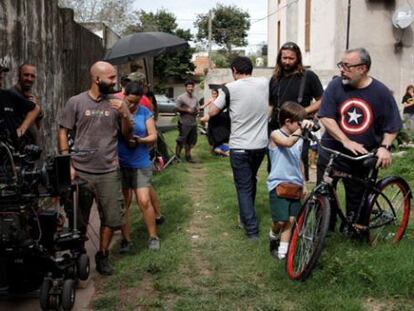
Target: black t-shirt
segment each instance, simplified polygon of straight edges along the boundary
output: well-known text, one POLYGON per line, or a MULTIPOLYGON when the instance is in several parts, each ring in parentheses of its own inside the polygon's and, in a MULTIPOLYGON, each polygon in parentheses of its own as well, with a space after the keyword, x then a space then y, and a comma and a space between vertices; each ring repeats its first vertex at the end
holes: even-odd
POLYGON ((16 139, 16 130, 22 123, 27 113, 35 108, 35 104, 34 103, 23 98, 7 90, 0 90, 0 130, 3 134, 7 130, 12 139, 16 139))
MULTIPOLYGON (((388 88, 382 83, 375 79, 365 88, 357 89, 347 85, 342 85, 342 78, 337 78, 331 81, 324 93, 319 111, 317 116, 334 119, 338 124, 343 133, 350 139, 365 146, 369 151, 379 146, 385 133, 396 133, 401 129, 402 125, 400 116, 396 102, 388 88)), ((326 131, 322 139, 322 144, 326 146, 342 152, 349 153, 345 148, 326 131)))
MULTIPOLYGON (((289 101, 298 102, 299 93, 302 79, 303 79, 303 74, 298 73, 287 77, 282 77, 278 82, 273 76, 269 83, 269 104, 274 107, 280 107, 284 102, 289 101)), ((306 79, 303 94, 303 98, 300 104, 304 107, 309 106, 313 99, 321 97, 323 93, 323 87, 317 75, 312 70, 306 70, 306 79)), ((273 109, 270 125, 273 129, 278 127, 277 124, 277 115, 274 108, 273 109)))
MULTIPOLYGON (((411 107, 404 108, 403 113, 406 114, 404 113, 410 114, 414 114, 414 104, 413 106, 409 106, 411 107)), ((402 103, 406 103, 408 100, 412 98, 410 95, 404 95, 403 100, 402 98, 402 103)), ((414 99, 414 98, 412 99, 413 101, 414 99)))

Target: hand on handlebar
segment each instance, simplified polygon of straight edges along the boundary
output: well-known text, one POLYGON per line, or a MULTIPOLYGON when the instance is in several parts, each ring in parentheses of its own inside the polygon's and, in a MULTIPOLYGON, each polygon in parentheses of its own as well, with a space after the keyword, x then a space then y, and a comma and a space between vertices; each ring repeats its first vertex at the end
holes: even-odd
POLYGON ((305 119, 301 121, 300 124, 302 129, 310 129, 314 126, 314 122, 310 120, 305 119))
POLYGON ((358 155, 363 154, 367 154, 368 152, 364 147, 363 145, 351 140, 349 140, 344 143, 343 144, 344 147, 352 152, 353 154, 358 155))
POLYGON ((390 166, 392 161, 391 153, 385 148, 380 147, 377 151, 376 155, 378 159, 376 165, 377 168, 386 168, 390 166))

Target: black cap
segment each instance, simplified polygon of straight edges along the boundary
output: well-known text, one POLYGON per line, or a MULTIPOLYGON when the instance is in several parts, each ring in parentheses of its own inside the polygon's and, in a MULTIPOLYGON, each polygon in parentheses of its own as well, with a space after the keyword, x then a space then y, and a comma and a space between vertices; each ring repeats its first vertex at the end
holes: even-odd
POLYGON ((5 67, 1 65, 0 66, 0 72, 9 72, 9 68, 5 67))

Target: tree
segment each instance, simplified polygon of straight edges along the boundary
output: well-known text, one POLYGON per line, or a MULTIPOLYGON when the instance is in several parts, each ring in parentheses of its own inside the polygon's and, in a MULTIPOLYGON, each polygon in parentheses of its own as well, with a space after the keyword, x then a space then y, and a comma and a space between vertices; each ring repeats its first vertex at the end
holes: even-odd
POLYGON ((130 24, 134 17, 132 10, 132 5, 135 0, 58 0, 59 6, 73 9, 74 11, 75 20, 80 23, 85 22, 103 22, 110 26, 115 32, 120 33, 130 24))
MULTIPOLYGON (((212 38, 216 44, 226 48, 226 49, 230 54, 232 50, 232 46, 247 46, 247 32, 250 27, 249 14, 234 6, 225 6, 221 4, 217 4, 216 8, 211 9, 213 13, 212 26, 212 38)), ((208 38, 208 25, 209 13, 205 14, 199 14, 194 25, 198 28, 197 39, 205 42, 208 38)))
MULTIPOLYGON (((150 12, 148 13, 142 10, 136 13, 136 23, 128 26, 124 32, 124 34, 128 34, 136 32, 149 31, 159 31, 173 34, 187 41, 193 40, 190 30, 185 30, 177 28, 176 17, 171 13, 163 9, 154 13, 150 12)), ((188 78, 191 73, 194 69, 194 65, 191 63, 191 59, 194 49, 192 48, 188 48, 166 55, 160 55, 154 59, 154 75, 159 78, 159 82, 162 86, 166 82, 168 78, 174 77, 184 79, 188 78)))
POLYGON ((124 33, 145 32, 157 31, 170 33, 174 34, 177 28, 176 18, 173 14, 167 11, 162 9, 154 13, 150 12, 148 13, 142 10, 138 12, 134 12, 137 22, 134 24, 130 24, 124 31, 124 33))

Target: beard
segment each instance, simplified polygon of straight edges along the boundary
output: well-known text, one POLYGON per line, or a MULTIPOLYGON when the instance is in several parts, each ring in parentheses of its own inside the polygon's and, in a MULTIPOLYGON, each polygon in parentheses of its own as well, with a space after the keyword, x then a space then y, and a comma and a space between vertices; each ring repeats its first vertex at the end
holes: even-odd
POLYGON ((100 94, 104 95, 108 95, 109 94, 114 93, 114 86, 110 84, 105 83, 104 81, 100 81, 98 84, 98 86, 100 94))
POLYGON ((284 65, 282 66, 283 70, 283 72, 287 73, 288 74, 293 73, 296 69, 297 71, 297 64, 293 64, 295 65, 284 65))

